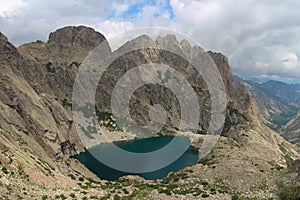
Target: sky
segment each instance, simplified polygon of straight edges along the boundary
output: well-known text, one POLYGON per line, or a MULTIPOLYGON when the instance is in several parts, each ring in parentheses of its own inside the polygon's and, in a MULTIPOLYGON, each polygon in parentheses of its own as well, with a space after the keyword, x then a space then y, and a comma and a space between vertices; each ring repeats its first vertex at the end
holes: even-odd
POLYGON ((59 28, 70 25, 84 25, 92 27, 107 37, 126 31, 142 27, 161 27, 176 31, 189 36, 195 40, 205 49, 223 53, 227 56, 234 73, 243 77, 250 77, 263 80, 273 79, 288 82, 300 82, 300 66, 299 62, 300 54, 300 0, 272 0, 268 1, 250 0, 139 0, 46 0, 0 0, 0 31, 6 35, 13 44, 17 46, 21 44, 38 40, 47 41, 48 34, 59 28))

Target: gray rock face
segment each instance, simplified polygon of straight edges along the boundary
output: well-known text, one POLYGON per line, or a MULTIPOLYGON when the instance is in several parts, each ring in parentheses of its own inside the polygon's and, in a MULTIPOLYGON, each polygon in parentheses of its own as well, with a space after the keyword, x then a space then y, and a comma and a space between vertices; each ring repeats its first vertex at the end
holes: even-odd
MULTIPOLYGON (((78 68, 87 54, 99 44, 105 40, 104 36, 90 28, 81 26, 77 27, 72 26, 63 28, 51 33, 47 42, 39 41, 22 45, 17 49, 9 43, 4 35, 0 34, 0 53, 2 69, 0 89, 1 101, 9 110, 13 110, 19 121, 13 122, 13 120, 7 123, 11 123, 27 134, 31 134, 36 144, 42 147, 48 156, 53 157, 63 154, 73 154, 83 148, 75 129, 70 111, 73 86, 78 68)), ((207 87, 201 76, 183 59, 169 52, 152 49, 134 51, 122 56, 113 62, 110 67, 111 70, 104 74, 101 80, 96 94, 97 110, 101 113, 111 113, 110 102, 111 94, 118 79, 127 71, 138 65, 149 63, 157 63, 166 64, 183 73, 192 86, 197 89, 198 100, 200 105, 200 127, 199 131, 205 133, 208 127, 210 116, 210 100, 207 87)), ((154 104, 161 104, 168 111, 167 128, 177 129, 180 119, 180 107, 175 95, 166 88, 160 89, 156 86, 148 85, 135 91, 130 103, 132 116, 135 121, 142 125, 149 123, 149 107, 154 104)), ((246 120, 241 115, 243 109, 246 113, 252 105, 244 91, 236 86, 226 57, 218 53, 208 52, 216 63, 224 82, 228 99, 232 109, 240 110, 240 114, 234 113, 228 110, 227 115, 225 132, 229 131, 232 125, 236 125, 246 120)), ((178 42, 175 36, 168 35, 153 41, 147 36, 142 36, 130 42, 147 42, 152 45, 160 45, 171 44, 176 49, 192 56, 200 56, 206 52, 201 48, 193 47, 186 41, 178 42)), ((120 48, 127 48, 129 42, 120 48)), ((8 118, 6 113, 3 113, 4 118, 8 118)))
MULTIPOLYGON (((45 93, 50 94, 54 98, 58 98, 58 101, 63 104, 66 109, 70 111, 72 92, 74 81, 78 68, 88 53, 105 39, 101 34, 96 32, 90 28, 81 26, 79 27, 66 27, 58 30, 50 34, 49 39, 47 43, 39 42, 31 43, 20 46, 18 50, 26 60, 26 68, 21 69, 22 73, 38 94, 45 93)), ((103 113, 111 113, 110 102, 111 98, 111 94, 116 83, 125 72, 136 66, 148 63, 166 64, 183 73, 194 88, 197 88, 198 98, 200 106, 200 132, 205 133, 208 127, 210 116, 210 102, 209 93, 205 82, 199 74, 183 59, 169 52, 152 49, 142 49, 144 50, 133 51, 120 57, 111 64, 110 70, 103 75, 96 94, 97 110, 103 113)), ((136 91, 131 102, 131 113, 135 121, 142 125, 149 123, 149 119, 148 111, 151 104, 162 104, 168 112, 167 125, 176 129, 178 126, 180 118, 180 107, 173 93, 168 89, 159 90, 153 86, 148 85, 136 91)), ((224 82, 228 99, 232 107, 246 113, 253 108, 253 104, 243 89, 236 86, 226 57, 219 53, 208 52, 215 62, 219 70, 224 82)), ((193 47, 186 41, 178 42, 174 35, 168 35, 164 37, 158 37, 155 42, 149 36, 143 35, 127 43, 120 48, 129 48, 133 43, 142 42, 151 46, 160 45, 170 45, 177 51, 183 52, 193 57, 200 56, 206 52, 201 48, 197 47, 193 47)), ((241 115, 237 115, 229 116, 231 112, 227 111, 227 127, 224 131, 228 131, 231 124, 238 124, 233 121, 243 121, 241 115)), ((254 109, 252 116, 257 116, 254 109)))
MULTIPOLYGON (((34 151, 44 160, 50 157, 55 159, 58 156, 63 153, 60 148, 60 144, 66 141, 71 141, 71 143, 77 143, 73 147, 73 151, 68 152, 73 154, 83 149, 79 139, 73 126, 72 118, 63 107, 55 95, 55 90, 51 90, 51 85, 44 87, 46 83, 52 80, 43 80, 47 75, 47 69, 41 67, 43 66, 35 60, 24 59, 12 44, 7 41, 6 37, 1 34, 0 39, 0 44, 1 72, 0 76, 1 112, 1 118, 6 120, 1 120, 1 124, 0 128, 7 133, 9 138, 18 137, 18 140, 27 140, 23 137, 29 136, 33 138, 27 146, 34 151)), ((38 42, 41 46, 45 43, 38 42)), ((68 76, 63 74, 64 77, 68 78, 68 76)))
POLYGON ((16 74, 20 74, 19 70, 20 65, 22 65, 22 59, 20 55, 17 51, 16 47, 15 47, 9 42, 8 41, 6 36, 4 36, 0 31, 0 65, 3 66, 9 66, 16 74))
POLYGON ((282 132, 282 136, 286 139, 292 143, 294 143, 300 146, 300 112, 298 112, 296 116, 289 121, 284 127, 283 131, 282 132))
POLYGON ((61 45, 70 47, 75 46, 80 46, 87 49, 91 49, 95 48, 96 45, 100 43, 105 39, 103 35, 91 28, 86 27, 82 26, 74 27, 76 26, 69 26, 57 30, 54 32, 50 33, 48 42, 46 43, 50 44, 53 43, 61 45))
POLYGON ((299 110, 299 105, 297 102, 299 98, 298 90, 299 84, 288 84, 275 81, 270 81, 263 83, 258 83, 251 81, 246 81, 236 77, 237 82, 244 87, 249 94, 256 100, 260 114, 264 123, 271 128, 282 135, 286 139, 290 142, 293 143, 299 144, 300 138, 299 125, 299 112, 297 115, 297 111, 299 110), (288 92, 288 95, 284 94, 288 92))
POLYGON ((262 90, 258 87, 256 87, 260 84, 250 81, 246 81, 236 77, 236 81, 245 88, 248 93, 255 99, 259 108, 259 111, 261 116, 266 124, 275 128, 277 125, 273 123, 273 120, 274 116, 279 115, 282 113, 287 113, 290 109, 291 108, 287 105, 267 94, 262 90))

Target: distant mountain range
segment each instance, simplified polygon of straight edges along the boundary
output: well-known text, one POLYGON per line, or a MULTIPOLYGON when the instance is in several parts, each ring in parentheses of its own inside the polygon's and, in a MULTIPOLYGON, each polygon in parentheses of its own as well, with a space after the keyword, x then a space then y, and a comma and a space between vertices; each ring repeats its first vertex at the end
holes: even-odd
POLYGON ((290 84, 278 81, 271 80, 261 83, 249 80, 242 79, 235 75, 235 79, 238 84, 243 85, 250 95, 256 100, 259 110, 261 116, 265 124, 274 130, 280 133, 284 137, 291 142, 299 144, 300 140, 300 126, 298 122, 300 121, 300 114, 298 113, 300 109, 300 84, 290 84))

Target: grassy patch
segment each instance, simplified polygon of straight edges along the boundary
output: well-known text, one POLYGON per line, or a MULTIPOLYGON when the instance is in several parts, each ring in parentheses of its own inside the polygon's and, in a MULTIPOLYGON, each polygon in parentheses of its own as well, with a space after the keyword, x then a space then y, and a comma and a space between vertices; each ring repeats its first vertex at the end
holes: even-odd
POLYGON ((291 183, 286 183, 280 182, 278 185, 279 190, 278 191, 278 195, 281 200, 299 200, 300 198, 300 185, 297 184, 293 182, 291 183))

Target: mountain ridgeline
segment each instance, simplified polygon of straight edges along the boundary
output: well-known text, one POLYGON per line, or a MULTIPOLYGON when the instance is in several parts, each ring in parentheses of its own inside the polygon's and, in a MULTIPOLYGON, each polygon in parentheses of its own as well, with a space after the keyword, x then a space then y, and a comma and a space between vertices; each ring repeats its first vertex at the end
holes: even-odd
POLYGON ((238 84, 243 85, 248 92, 256 101, 258 105, 260 114, 265 124, 274 130, 280 133, 285 138, 292 143, 299 144, 300 139, 299 128, 300 128, 298 124, 299 119, 300 101, 299 103, 300 95, 300 84, 289 84, 277 81, 272 80, 262 83, 258 83, 253 81, 245 80, 235 77, 238 84))
MULTIPOLYGON (((98 33, 88 28, 82 27, 67 27, 50 34, 48 42, 44 43, 39 41, 32 43, 21 45, 18 50, 30 66, 20 69, 24 75, 26 80, 33 86, 38 94, 51 94, 52 98, 57 98, 58 102, 67 109, 71 109, 73 84, 78 68, 89 51, 93 49, 104 40, 104 37, 98 33)), ((210 116, 210 101, 208 89, 201 75, 186 61, 178 56, 166 51, 159 51, 151 48, 133 51, 121 56, 112 63, 102 76, 96 94, 96 107, 97 113, 100 119, 111 115, 111 95, 115 85, 125 72, 136 66, 148 63, 168 64, 177 70, 183 73, 192 86, 197 91, 200 108, 200 127, 199 132, 205 133, 208 127, 210 116)), ((257 116, 257 111, 256 106, 244 90, 235 84, 226 56, 219 53, 207 52, 213 59, 216 63, 224 82, 226 91, 228 98, 228 110, 223 134, 226 135, 233 123, 238 126, 249 120, 248 115, 257 116), (234 110, 239 111, 234 114, 234 110)), ((143 126, 149 122, 149 118, 148 111, 151 104, 161 104, 168 112, 167 129, 178 128, 180 117, 180 108, 174 94, 166 88, 160 90, 154 85, 147 85, 135 91, 130 103, 132 118, 143 126)), ((135 43, 142 42, 152 44, 158 44, 169 43, 174 44, 174 48, 178 49, 186 54, 191 54, 200 55, 204 53, 202 48, 194 48, 184 42, 181 43, 176 40, 175 36, 169 35, 159 38, 155 41, 146 36, 141 36, 130 42, 135 43)), ((131 44, 127 43, 121 48, 125 48, 131 44)))
MULTIPOLYGON (((141 36, 125 44, 120 48, 125 48, 132 42, 145 41, 155 46, 170 42, 178 51, 195 56, 210 55, 216 64, 224 83, 227 99, 226 119, 220 140, 209 156, 186 171, 176 173, 162 180, 148 181, 127 177, 116 183, 103 182, 85 167, 72 157, 86 150, 76 130, 72 112, 72 94, 75 78, 79 68, 90 51, 106 40, 102 34, 90 28, 82 26, 68 26, 49 34, 48 42, 38 41, 14 47, 1 32, 0 37, 0 162, 3 173, 0 177, 0 194, 5 198, 31 198, 44 196, 53 197, 59 196, 58 191, 62 191, 66 195, 89 198, 93 196, 104 197, 118 195, 140 199, 149 195, 159 200, 167 195, 172 199, 182 199, 182 195, 188 195, 185 197, 199 199, 202 194, 198 192, 196 196, 191 191, 197 190, 199 183, 207 184, 203 189, 210 195, 220 199, 238 195, 251 197, 264 198, 276 196, 276 182, 282 170, 299 158, 299 150, 262 123, 262 118, 274 124, 274 114, 283 113, 290 115, 292 108, 297 107, 300 100, 296 94, 283 94, 279 88, 274 97, 264 96, 273 99, 266 101, 253 97, 247 93, 248 89, 236 83, 226 57, 220 53, 208 52, 199 47, 193 47, 185 41, 178 41, 174 35, 163 36, 153 40, 147 36, 141 36), (173 184, 174 192, 166 192, 162 189, 166 181, 173 184), (185 194, 176 193, 176 188, 190 187, 185 194), (125 183, 136 183, 129 186, 134 189, 125 192, 119 188, 127 187, 125 183), (276 109, 273 114, 269 108, 274 105, 276 109), (220 188, 213 193, 211 188, 220 188), (271 101, 272 105, 261 104, 271 101), (151 191, 144 192, 148 188, 152 188, 151 191), (261 105, 266 107, 264 113, 261 105), (246 184, 241 184, 241 179, 246 184)), ((167 88, 161 88, 153 84, 146 85, 136 90, 130 101, 130 115, 140 126, 149 123, 149 108, 154 104, 161 104, 167 112, 167 123, 158 135, 188 134, 191 138, 193 145, 200 146, 207 131, 211 113, 210 95, 205 82, 201 76, 186 60, 167 51, 162 51, 155 48, 149 48, 132 51, 123 55, 114 61, 99 81, 96 93, 96 114, 105 131, 116 139, 127 137, 115 126, 111 112, 111 94, 118 80, 129 70, 139 65, 150 63, 155 63, 168 65, 182 73, 196 92, 199 105, 200 120, 198 134, 178 133, 180 118, 180 105, 174 94, 167 88)), ((297 129, 292 122, 285 125, 293 129, 297 129)), ((261 91, 267 91, 261 89, 260 85, 255 85, 261 91)))

